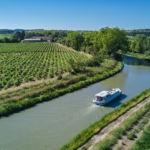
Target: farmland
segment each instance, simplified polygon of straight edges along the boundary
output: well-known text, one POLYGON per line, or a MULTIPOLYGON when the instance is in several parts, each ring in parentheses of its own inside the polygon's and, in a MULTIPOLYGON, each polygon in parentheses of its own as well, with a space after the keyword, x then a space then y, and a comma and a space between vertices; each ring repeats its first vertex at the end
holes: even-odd
POLYGON ((0 34, 0 39, 6 38, 4 37, 10 38, 11 34, 0 34))
POLYGON ((55 77, 53 76, 64 74, 62 73, 67 72, 71 71, 71 67, 69 63, 68 62, 69 59, 73 59, 75 61, 82 58, 82 61, 85 62, 88 60, 88 57, 79 53, 71 51, 67 49, 60 47, 57 45, 53 43, 15 43, 11 44, 0 44, 0 64, 1 62, 0 71, 1 75, 0 76, 0 86, 1 90, 2 88, 6 89, 12 86, 16 86, 20 84, 21 83, 43 79, 50 78, 55 77))

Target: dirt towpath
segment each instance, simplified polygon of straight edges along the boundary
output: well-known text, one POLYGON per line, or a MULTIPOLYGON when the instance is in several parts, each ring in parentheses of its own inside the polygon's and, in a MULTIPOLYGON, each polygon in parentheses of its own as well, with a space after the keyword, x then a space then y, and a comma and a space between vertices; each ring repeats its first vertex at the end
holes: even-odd
POLYGON ((109 124, 101 130, 100 131, 99 133, 95 135, 86 143, 81 147, 77 149, 80 150, 84 147, 88 149, 89 150, 97 149, 95 147, 95 146, 98 142, 104 139, 109 133, 111 131, 118 127, 119 125, 133 113, 137 111, 141 108, 147 103, 150 102, 150 96, 138 104, 134 107, 129 110, 124 114, 122 115, 116 120, 109 124))

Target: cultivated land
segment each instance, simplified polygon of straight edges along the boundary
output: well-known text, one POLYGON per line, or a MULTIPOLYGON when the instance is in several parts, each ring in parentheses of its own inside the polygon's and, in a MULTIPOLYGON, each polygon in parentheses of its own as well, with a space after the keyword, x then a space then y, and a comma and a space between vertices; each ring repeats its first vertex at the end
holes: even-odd
POLYGON ((1 88, 0 93, 0 116, 7 115, 26 108, 31 107, 40 102, 50 100, 61 95, 77 90, 91 84, 99 81, 113 75, 121 70, 123 66, 123 64, 112 59, 108 60, 104 60, 99 67, 87 67, 83 65, 77 65, 77 69, 83 69, 76 73, 72 70, 72 66, 70 65, 69 60, 70 59, 74 60, 74 63, 79 62, 85 64, 92 56, 88 55, 84 53, 80 53, 76 51, 69 48, 59 46, 54 43, 15 43, 11 44, 0 44, 0 60, 1 64, 0 69, 1 74, 0 77, 1 81, 0 84, 1 88))
POLYGON ((6 36, 6 38, 10 38, 11 34, 0 34, 0 39, 4 39, 6 36))
POLYGON ((73 59, 75 61, 81 60, 85 63, 88 59, 88 57, 75 51, 72 51, 65 48, 63 48, 53 43, 18 43, 16 44, 0 44, 0 51, 1 55, 0 56, 0 74, 1 72, 0 79, 0 87, 1 89, 5 89, 9 88, 13 86, 17 86, 24 83, 31 81, 35 81, 45 79, 49 79, 54 77, 60 75, 64 74, 66 72, 70 72, 72 69, 69 63, 68 64, 69 59, 73 59))

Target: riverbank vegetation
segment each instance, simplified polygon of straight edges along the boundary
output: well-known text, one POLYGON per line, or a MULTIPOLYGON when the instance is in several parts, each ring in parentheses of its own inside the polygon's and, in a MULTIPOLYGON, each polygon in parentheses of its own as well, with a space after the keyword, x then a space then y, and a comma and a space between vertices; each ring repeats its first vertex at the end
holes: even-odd
POLYGON ((124 54, 135 57, 142 59, 150 59, 150 38, 147 36, 143 34, 137 34, 134 39, 128 41, 129 47, 129 48, 126 52, 125 54, 121 49, 118 51, 120 54, 124 54))
POLYGON ((118 60, 120 59, 119 55, 117 53, 119 49, 122 49, 123 52, 126 52, 128 48, 128 43, 126 35, 126 32, 117 28, 112 28, 114 29, 108 28, 103 28, 99 31, 92 32, 88 32, 83 34, 78 33, 80 32, 75 32, 69 31, 66 37, 59 39, 57 42, 67 46, 70 47, 71 47, 78 51, 82 51, 91 54, 99 55, 102 59, 102 57, 108 57, 106 58, 112 57, 118 60))
MULTIPOLYGON (((114 110, 103 117, 98 121, 92 124, 88 127, 85 129, 75 137, 67 144, 60 148, 62 150, 74 150, 78 148, 86 142, 94 135, 98 133, 101 129, 116 119, 123 114, 128 110, 133 107, 140 102, 146 98, 150 95, 150 89, 148 89, 130 100, 124 103, 115 109, 114 110)), ((116 142, 116 138, 115 140, 115 142, 114 139, 109 143, 108 142, 109 146, 110 146, 116 142)), ((150 108, 146 109, 147 110, 150 108)), ((150 106, 149 104, 148 106, 150 106)), ((122 134, 122 131, 121 132, 122 134)))
POLYGON ((144 128, 148 123, 150 120, 150 101, 143 106, 143 107, 139 109, 135 112, 131 114, 130 115, 127 119, 126 119, 117 127, 113 130, 109 132, 108 136, 103 140, 102 140, 96 144, 96 149, 105 150, 110 149, 114 150, 118 149, 123 149, 127 147, 131 147, 132 146, 130 142, 134 140, 144 128), (122 143, 122 144, 119 143, 123 142, 122 143), (130 145, 127 144, 130 143, 130 145))
POLYGON ((0 96, 0 114, 1 116, 9 114, 25 108, 30 107, 40 102, 50 100, 54 98, 62 95, 66 93, 72 92, 79 89, 94 83, 111 76, 118 72, 122 69, 123 65, 121 62, 117 62, 114 60, 104 61, 101 65, 101 67, 88 67, 83 73, 81 69, 79 73, 72 72, 72 74, 69 74, 63 77, 59 76, 57 80, 51 81, 41 84, 37 84, 36 86, 32 86, 32 85, 28 87, 24 86, 24 87, 18 90, 7 91, 3 92, 0 96))

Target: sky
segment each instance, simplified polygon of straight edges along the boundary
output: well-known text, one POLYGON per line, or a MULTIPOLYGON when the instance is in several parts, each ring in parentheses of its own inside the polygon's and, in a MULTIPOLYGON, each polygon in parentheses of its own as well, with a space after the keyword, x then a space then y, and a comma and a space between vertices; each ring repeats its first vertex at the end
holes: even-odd
POLYGON ((129 30, 134 29, 141 29, 150 28, 150 20, 149 18, 150 12, 149 8, 150 4, 150 0, 91 0, 23 0, 0 0, 0 29, 39 29, 52 30, 50 29, 57 30, 98 30, 105 27, 111 27, 109 28, 117 27, 121 29, 129 30))

